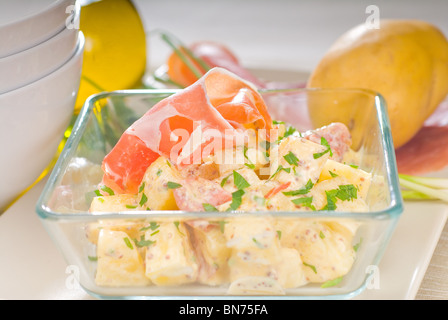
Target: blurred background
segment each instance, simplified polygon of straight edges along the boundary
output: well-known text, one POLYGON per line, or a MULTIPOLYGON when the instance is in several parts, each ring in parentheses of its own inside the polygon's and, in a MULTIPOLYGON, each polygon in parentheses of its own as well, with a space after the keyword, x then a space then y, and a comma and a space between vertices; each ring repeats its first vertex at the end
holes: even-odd
MULTIPOLYGON (((213 40, 221 42, 229 46, 240 59, 242 64, 250 68, 258 68, 264 66, 279 69, 289 69, 301 71, 309 71, 313 69, 329 47, 340 35, 357 24, 364 23, 370 14, 365 11, 369 5, 376 5, 379 9, 380 18, 421 19, 432 23, 439 27, 444 33, 448 35, 448 0, 429 0, 425 1, 413 0, 341 0, 337 1, 325 0, 247 0, 243 1, 231 0, 224 1, 214 0, 197 0, 189 1, 171 0, 161 1, 135 0, 134 2, 141 14, 146 30, 161 28, 174 34, 186 44, 196 41, 213 40)), ((156 41, 148 41, 149 67, 153 68, 161 64, 169 51, 166 45, 159 46, 156 41)))

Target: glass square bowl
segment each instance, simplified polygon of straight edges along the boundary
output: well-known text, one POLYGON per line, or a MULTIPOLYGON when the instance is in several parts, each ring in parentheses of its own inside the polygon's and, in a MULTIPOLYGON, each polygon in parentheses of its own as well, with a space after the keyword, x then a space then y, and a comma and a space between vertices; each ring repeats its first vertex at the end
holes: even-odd
POLYGON ((373 181, 366 199, 370 208, 368 212, 311 211, 297 212, 198 212, 125 210, 118 212, 89 213, 89 206, 102 177, 101 162, 129 126, 159 101, 176 92, 176 90, 131 90, 108 92, 92 96, 87 100, 39 199, 36 208, 39 218, 70 266, 76 269, 80 285, 92 296, 107 299, 171 299, 176 298, 193 299, 346 299, 354 297, 367 288, 376 286, 379 274, 377 267, 403 209, 390 127, 385 102, 378 93, 360 89, 290 89, 260 91, 274 120, 288 122, 301 132, 324 126, 332 122, 344 122, 352 134, 353 148, 358 154, 356 166, 372 174, 373 181), (243 249, 231 258, 219 256, 228 244, 220 242, 219 234, 231 224, 245 223, 249 227, 242 233, 256 244, 255 230, 266 227, 266 221, 274 221, 275 225, 268 225, 274 237, 265 236, 264 241, 282 242, 287 235, 276 230, 278 223, 289 227, 290 235, 302 240, 306 253, 283 250, 282 245, 263 251, 263 247, 254 249, 243 249), (145 229, 157 233, 157 226, 171 226, 170 237, 160 238, 178 259, 176 270, 179 281, 159 280, 154 283, 143 276, 148 265, 148 247, 137 247, 138 231, 145 229), (306 260, 308 255, 318 254, 322 260, 322 270, 333 271, 345 264, 343 275, 325 282, 308 279, 318 273, 314 265, 306 260), (191 228, 178 228, 186 223, 191 227, 191 223, 213 225, 214 234, 195 234, 196 244, 180 251, 175 242, 190 241, 191 228), (98 234, 104 230, 112 230, 120 237, 114 246, 107 249, 99 243, 98 234), (251 254, 257 258, 253 265, 246 265, 244 259, 251 254), (210 276, 205 282, 197 275, 207 269, 210 276), (246 274, 242 279, 230 281, 229 274, 246 274), (208 251, 208 255, 194 255, 198 247, 208 251), (99 250, 112 259, 99 261, 99 250), (277 275, 270 273, 274 265, 283 271, 277 275), (129 252, 124 255, 112 257, 128 247, 129 252), (108 279, 98 279, 99 275, 104 276, 104 268, 108 273, 108 279), (308 275, 304 284, 299 271, 308 275), (321 228, 324 224, 329 232, 325 236, 321 228), (349 234, 344 243, 341 236, 344 232, 349 234), (350 256, 348 265, 344 262, 348 251, 350 256), (115 262, 122 258, 127 260, 122 264, 115 262))

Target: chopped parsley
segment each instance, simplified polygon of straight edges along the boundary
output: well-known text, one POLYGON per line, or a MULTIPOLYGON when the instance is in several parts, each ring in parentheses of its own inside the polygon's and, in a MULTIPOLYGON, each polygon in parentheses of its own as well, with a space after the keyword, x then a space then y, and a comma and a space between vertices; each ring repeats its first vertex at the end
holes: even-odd
POLYGON ((110 195, 114 195, 114 191, 110 188, 105 185, 103 185, 99 188, 110 195))
POLYGON ((341 275, 340 277, 324 282, 321 286, 321 288, 326 288, 338 285, 343 279, 343 278, 341 275))
POLYGON ((283 193, 284 195, 289 196, 293 196, 306 194, 311 190, 314 185, 310 178, 304 188, 297 190, 290 191, 284 192, 283 193))
POLYGON ((281 165, 279 165, 279 166, 275 172, 270 176, 272 177, 269 177, 268 181, 274 178, 279 172, 284 171, 288 173, 292 172, 291 171, 291 168, 285 168, 281 165))
POLYGON ((155 243, 156 241, 149 240, 145 240, 145 236, 143 235, 141 235, 140 240, 134 239, 134 243, 135 243, 137 247, 146 247, 155 243))
POLYGON ((250 185, 247 181, 242 175, 235 171, 233 171, 233 175, 235 187, 239 190, 245 189, 246 188, 250 186, 250 185))
POLYGON ((126 204, 126 208, 130 209, 134 209, 138 207, 136 205, 132 205, 126 204))
POLYGON ((126 238, 123 238, 124 242, 125 242, 126 246, 132 250, 133 248, 133 246, 129 238, 128 237, 124 237, 126 238))
POLYGON ((211 222, 213 221, 209 222, 215 224, 219 225, 219 226, 221 233, 224 233, 225 224, 227 223, 226 221, 222 220, 218 221, 215 221, 211 222))
POLYGON ((242 202, 242 198, 245 193, 243 189, 240 189, 232 193, 232 201, 230 205, 229 210, 233 210, 231 211, 237 210, 240 206, 242 202))
POLYGON ((339 176, 335 173, 329 170, 329 173, 332 178, 338 177, 339 176))
POLYGON ((286 155, 282 157, 291 165, 298 166, 299 159, 295 156, 295 154, 290 151, 287 155, 286 155))
POLYGON ((336 210, 337 206, 336 205, 337 199, 339 199, 343 201, 350 201, 354 199, 357 199, 357 189, 353 184, 350 184, 346 185, 340 185, 339 188, 326 191, 325 191, 327 199, 327 205, 322 209, 326 210, 330 210, 331 211, 336 210))
POLYGON ((156 173, 157 176, 159 177, 162 173, 163 172, 162 169, 158 169, 158 171, 156 173))
POLYGON ((356 252, 358 251, 363 239, 361 238, 358 243, 353 246, 353 250, 356 252))
POLYGON ((331 147, 328 142, 324 137, 321 137, 321 145, 322 145, 328 148, 324 151, 319 153, 314 153, 313 156, 314 159, 317 159, 323 156, 324 154, 329 153, 330 153, 330 157, 333 156, 333 151, 332 153, 331 147))
POLYGON ((138 192, 139 193, 143 192, 145 187, 145 182, 143 182, 140 186, 138 192))
POLYGON ((277 230, 276 232, 277 232, 278 239, 281 240, 282 233, 281 230, 277 230))
POLYGON ((141 228, 140 231, 144 231, 149 230, 149 229, 153 231, 160 227, 160 226, 157 222, 151 221, 149 225, 149 226, 141 228))
POLYGON ((317 274, 317 270, 315 266, 307 263, 305 262, 303 262, 303 265, 308 267, 311 268, 314 273, 317 274))
POLYGON ((220 184, 222 188, 223 186, 224 188, 224 186, 228 180, 232 175, 233 174, 230 174, 224 178, 223 179, 220 184))
POLYGON ((287 127, 287 128, 283 137, 283 139, 294 134, 296 131, 296 129, 294 127, 291 126, 287 127))
POLYGON ((182 187, 182 185, 178 183, 170 181, 167 184, 167 188, 170 189, 176 189, 182 187))
POLYGON ((142 196, 140 200, 139 205, 142 206, 148 201, 148 199, 145 193, 142 193, 142 196))
POLYGON ((250 159, 249 159, 247 155, 248 147, 246 146, 244 146, 244 152, 243 152, 245 159, 249 162, 245 163, 245 166, 251 169, 255 169, 255 164, 252 163, 250 159))
POLYGON ((185 234, 181 232, 179 227, 180 223, 179 221, 175 221, 173 222, 177 229, 179 233, 183 236, 185 236, 185 234))
POLYGON ((307 207, 313 210, 314 212, 316 209, 313 204, 312 206, 313 197, 300 197, 302 198, 298 198, 293 200, 290 200, 296 205, 307 207))
POLYGON ((214 212, 218 211, 218 209, 212 205, 208 203, 203 203, 202 205, 205 211, 210 212, 214 212))
POLYGON ((258 248, 263 249, 265 248, 265 246, 255 238, 252 238, 252 241, 255 243, 258 248))

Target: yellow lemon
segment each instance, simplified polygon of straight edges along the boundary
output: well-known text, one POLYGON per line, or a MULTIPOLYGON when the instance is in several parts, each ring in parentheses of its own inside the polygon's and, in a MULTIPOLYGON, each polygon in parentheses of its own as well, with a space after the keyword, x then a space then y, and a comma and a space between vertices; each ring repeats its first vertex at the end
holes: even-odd
POLYGON ((81 6, 80 21, 80 29, 85 36, 86 40, 83 62, 82 77, 75 107, 75 114, 79 113, 86 99, 91 95, 99 92, 135 88, 140 84, 146 68, 146 39, 144 27, 138 12, 130 0, 113 0, 87 1, 80 1, 81 6))

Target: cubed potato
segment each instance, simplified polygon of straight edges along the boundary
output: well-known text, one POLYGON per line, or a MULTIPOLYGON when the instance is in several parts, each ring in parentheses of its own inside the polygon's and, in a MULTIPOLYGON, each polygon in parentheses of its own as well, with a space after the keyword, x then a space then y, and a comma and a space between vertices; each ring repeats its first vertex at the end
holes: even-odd
POLYGON ((114 231, 103 229, 99 233, 97 249, 97 269, 95 279, 96 284, 100 286, 122 287, 123 286, 144 286, 150 284, 149 280, 145 275, 145 270, 142 258, 133 241, 124 231, 114 231))

